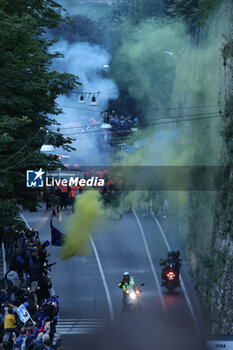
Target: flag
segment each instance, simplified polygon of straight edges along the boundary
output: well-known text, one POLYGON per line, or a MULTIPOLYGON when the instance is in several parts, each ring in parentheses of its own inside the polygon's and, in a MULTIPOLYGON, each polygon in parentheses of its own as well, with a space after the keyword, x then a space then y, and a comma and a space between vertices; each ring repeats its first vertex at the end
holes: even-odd
POLYGON ((26 323, 30 318, 31 320, 31 317, 25 306, 22 304, 18 307, 17 312, 17 313, 21 321, 21 322, 26 323))
POLYGON ((54 246, 61 246, 65 243, 64 242, 65 235, 62 233, 57 229, 53 226, 52 221, 52 217, 50 221, 51 233, 51 245, 54 246))

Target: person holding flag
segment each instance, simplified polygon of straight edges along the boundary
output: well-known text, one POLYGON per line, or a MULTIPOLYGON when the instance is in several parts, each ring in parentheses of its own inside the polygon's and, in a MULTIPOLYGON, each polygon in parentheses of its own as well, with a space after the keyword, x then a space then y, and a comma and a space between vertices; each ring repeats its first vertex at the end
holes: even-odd
POLYGON ((56 228, 53 225, 52 220, 52 216, 50 220, 51 236, 51 246, 60 246, 64 245, 65 236, 67 236, 61 232, 56 228))

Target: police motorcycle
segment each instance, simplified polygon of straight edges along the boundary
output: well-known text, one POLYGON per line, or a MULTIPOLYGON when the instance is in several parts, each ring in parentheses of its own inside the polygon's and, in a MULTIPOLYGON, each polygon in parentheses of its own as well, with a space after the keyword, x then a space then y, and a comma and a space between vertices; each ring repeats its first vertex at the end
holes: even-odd
POLYGON ((129 313, 134 311, 135 310, 139 311, 141 309, 140 300, 140 295, 142 292, 140 288, 140 287, 144 286, 144 283, 142 283, 138 286, 131 286, 129 285, 125 291, 122 293, 124 293, 124 297, 122 305, 122 312, 125 313, 129 313))

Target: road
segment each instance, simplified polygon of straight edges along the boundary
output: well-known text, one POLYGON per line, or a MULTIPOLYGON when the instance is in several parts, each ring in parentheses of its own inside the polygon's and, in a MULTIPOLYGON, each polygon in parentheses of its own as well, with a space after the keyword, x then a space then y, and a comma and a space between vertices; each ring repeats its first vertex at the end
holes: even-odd
MULTIPOLYGON (((155 314, 162 312, 170 313, 178 305, 185 309, 194 327, 198 331, 200 322, 199 317, 199 307, 190 276, 188 272, 188 264, 183 253, 182 282, 182 288, 178 289, 172 294, 160 287, 161 279, 161 268, 159 264, 160 258, 165 257, 167 253, 167 245, 173 249, 179 249, 183 252, 183 243, 176 229, 175 219, 167 217, 157 219, 150 214, 145 217, 142 211, 136 211, 125 213, 120 220, 112 221, 105 219, 92 236, 95 249, 91 256, 75 256, 65 261, 59 260, 61 247, 52 247, 48 249, 51 254, 51 261, 58 260, 51 273, 54 288, 53 292, 60 296, 61 303, 60 318, 58 328, 63 335, 63 343, 66 349, 71 349, 73 344, 84 339, 86 335, 102 327, 105 323, 109 323, 112 318, 118 319, 122 316, 120 312, 122 295, 120 290, 117 286, 124 271, 129 271, 138 283, 144 282, 142 297, 143 313, 153 312, 155 314)), ((24 210, 23 215, 30 226, 39 231, 41 240, 50 239, 50 229, 49 224, 51 212, 46 210, 43 204, 38 212, 32 213, 24 210)), ((53 225, 64 232, 64 224, 71 212, 63 210, 58 217, 53 218, 53 225)))

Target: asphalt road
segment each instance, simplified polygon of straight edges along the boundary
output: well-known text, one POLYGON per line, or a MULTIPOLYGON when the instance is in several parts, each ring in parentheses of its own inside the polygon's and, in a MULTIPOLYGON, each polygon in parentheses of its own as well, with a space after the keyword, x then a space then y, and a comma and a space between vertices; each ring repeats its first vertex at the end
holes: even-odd
MULTIPOLYGON (((173 249, 178 248, 183 252, 183 243, 176 229, 175 219, 169 217, 156 219, 151 215, 144 217, 142 211, 136 211, 132 213, 125 213, 120 220, 112 221, 105 219, 92 236, 95 247, 92 256, 75 256, 65 261, 59 260, 61 247, 50 247, 51 261, 58 260, 51 273, 53 284, 53 292, 59 295, 61 301, 60 318, 58 328, 62 334, 64 349, 72 349, 75 343, 82 344, 87 334, 91 334, 113 319, 118 321, 121 317, 121 304, 122 294, 118 286, 124 271, 128 271, 134 276, 136 283, 145 283, 141 297, 143 314, 151 313, 156 314, 163 312, 169 313, 179 306, 184 309, 197 332, 200 323, 199 314, 199 307, 188 271, 188 265, 183 253, 182 282, 182 287, 171 294, 160 286, 161 280, 161 268, 159 264, 160 258, 166 257, 168 246, 173 249)), ((24 210, 24 216, 29 225, 35 229, 39 230, 41 240, 50 239, 50 229, 49 224, 51 212, 45 210, 44 204, 35 214, 24 210)), ((71 212, 63 210, 53 221, 54 226, 64 232, 64 224, 71 212)))

